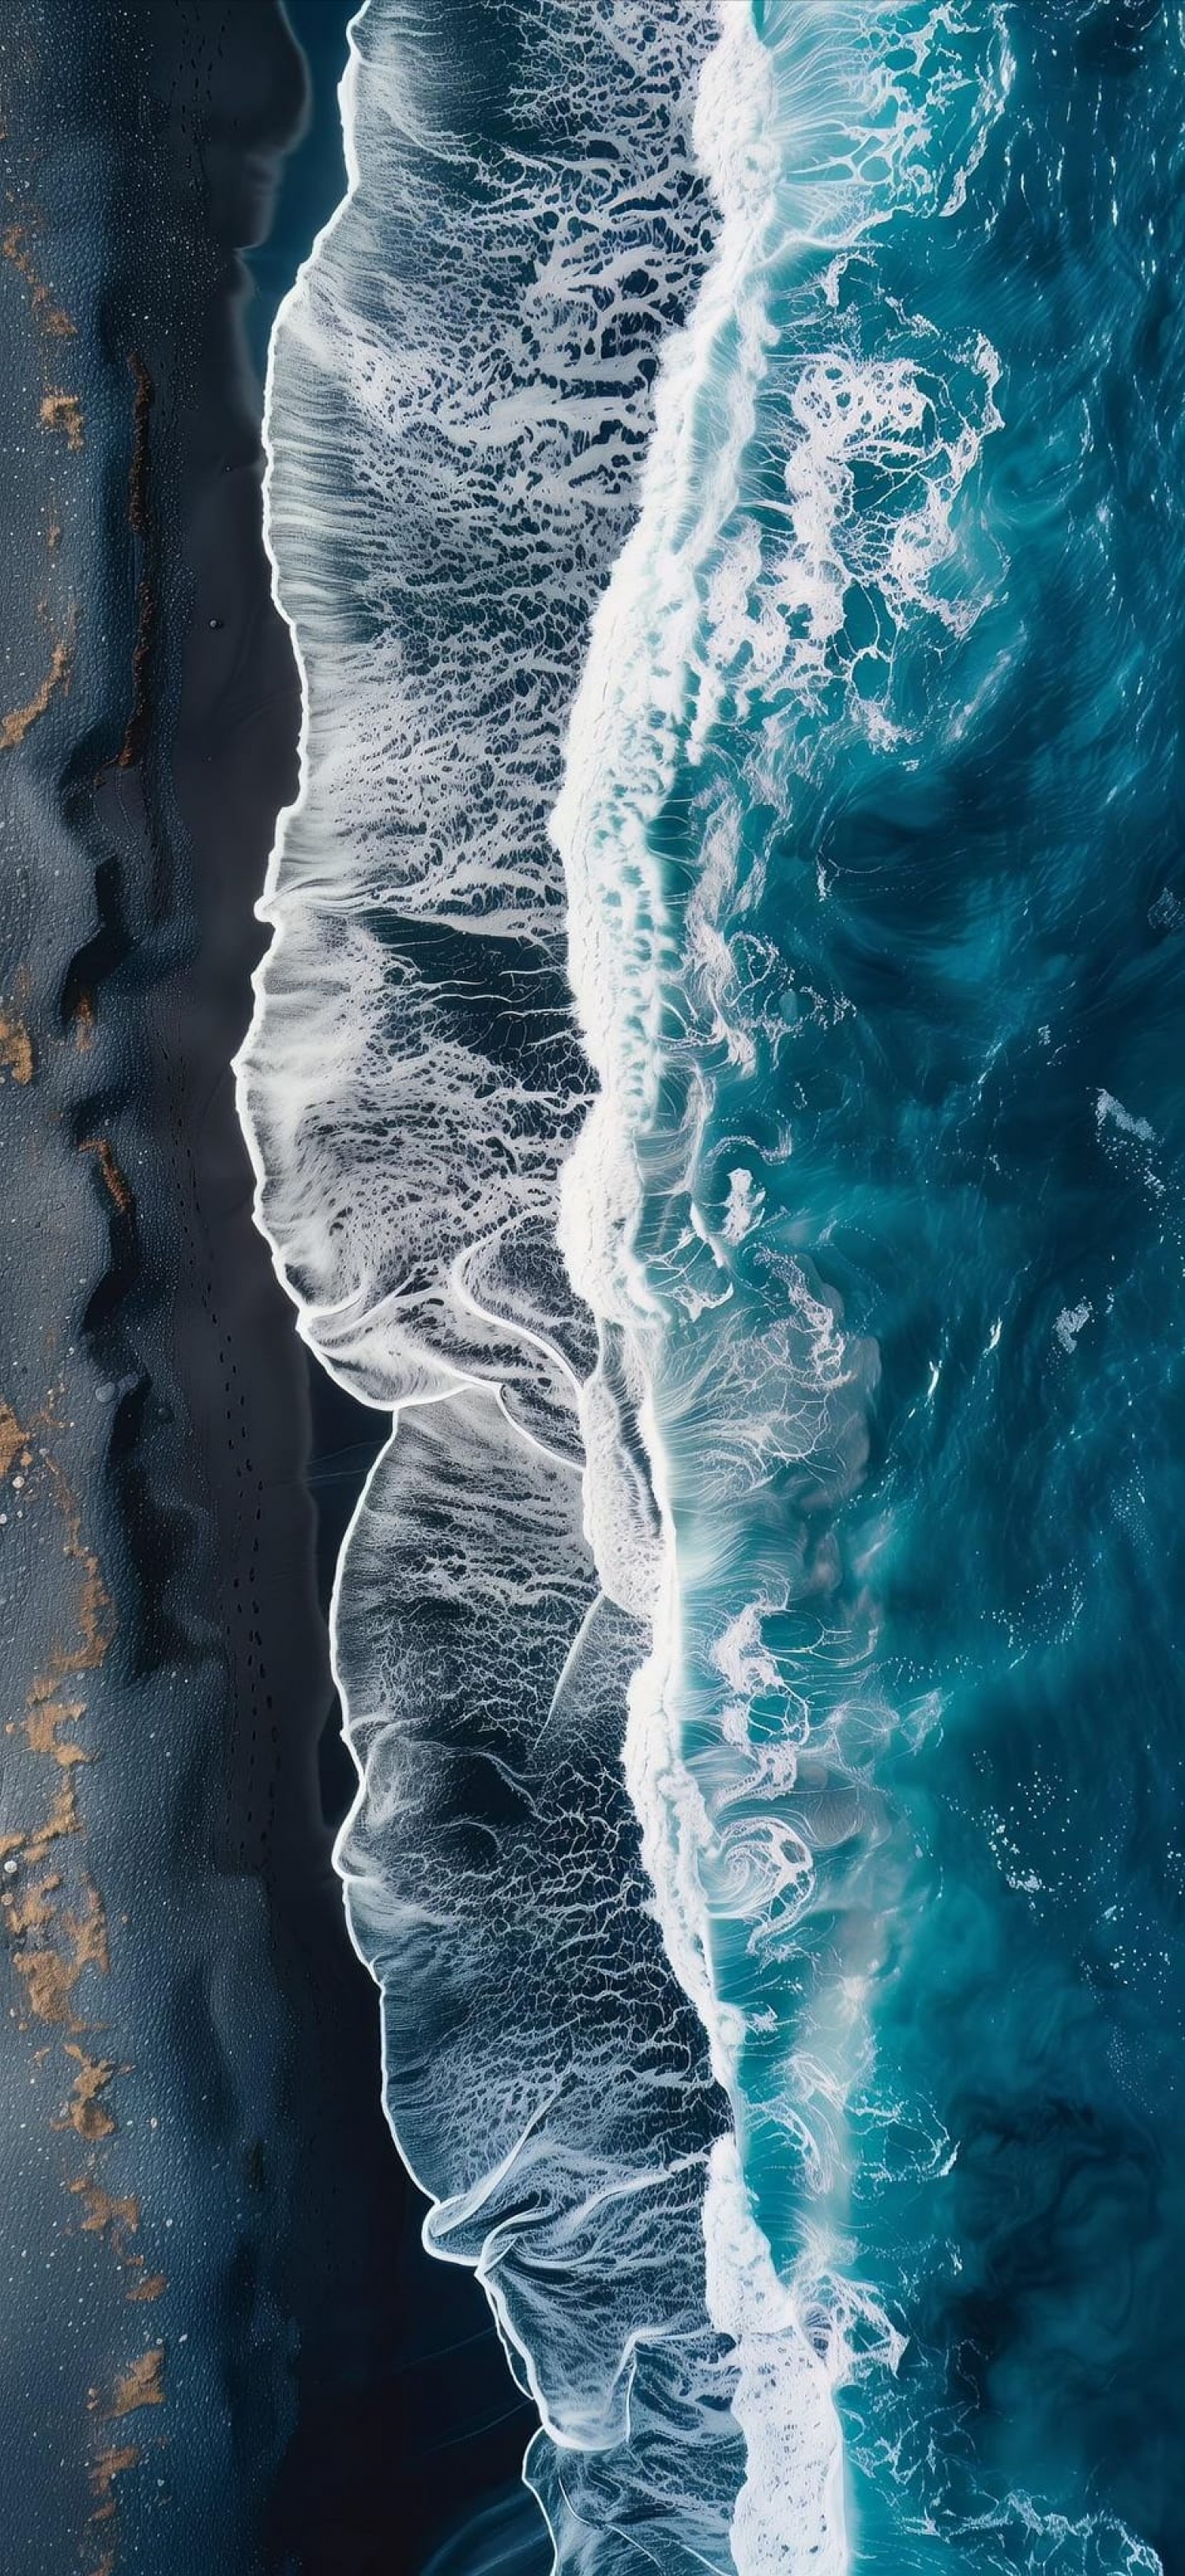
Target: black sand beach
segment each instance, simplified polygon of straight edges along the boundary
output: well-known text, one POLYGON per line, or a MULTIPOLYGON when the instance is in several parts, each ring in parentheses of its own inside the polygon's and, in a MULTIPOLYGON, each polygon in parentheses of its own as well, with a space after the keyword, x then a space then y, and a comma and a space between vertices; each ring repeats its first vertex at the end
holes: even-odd
MULTIPOLYGON (((335 1737, 324 1612, 331 1555, 382 1424, 316 1381, 251 1218, 251 1179, 230 1076, 263 936, 254 918, 277 811, 295 790, 299 697, 288 637, 272 606, 261 536, 260 388, 249 358, 240 251, 267 233, 284 160, 307 114, 302 61, 273 0, 32 1, 0 50, 6 195, 0 294, 8 584, 0 797, 6 854, 0 973, 0 1119, 10 1204, 0 1240, 4 1347, 0 1394, 0 1635, 9 1710, 0 1777, 7 1997, 0 2066, 4 2258, 11 2322, 0 2363, 6 2564, 23 2576, 272 2569, 326 2576, 425 2568, 450 2531, 512 2484, 534 2417, 513 2391, 479 2292, 421 2254, 420 2215, 380 2114, 376 1997, 348 1944, 329 1849, 347 1778, 335 1737)), ((308 144, 260 285, 273 290, 330 180, 308 144)), ((314 108, 329 151, 326 78, 347 12, 304 0, 320 84, 314 108)))

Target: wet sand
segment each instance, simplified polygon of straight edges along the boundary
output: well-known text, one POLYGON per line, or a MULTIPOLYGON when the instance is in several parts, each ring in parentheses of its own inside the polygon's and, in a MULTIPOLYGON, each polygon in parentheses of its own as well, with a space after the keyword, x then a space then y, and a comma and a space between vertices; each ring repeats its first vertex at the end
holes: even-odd
POLYGON ((346 1941, 326 1814, 343 1795, 322 1611, 334 1520, 344 1519, 374 1427, 320 1384, 311 1401, 307 1360, 255 1228, 229 1063, 245 1029, 261 935, 253 916, 278 808, 294 788, 299 701, 287 637, 272 608, 260 533, 259 390, 247 359, 239 249, 267 228, 278 170, 303 114, 302 68, 271 0, 123 8, 37 0, 0 58, 8 214, 0 273, 8 585, 0 781, 8 885, 0 943, 0 1141, 11 1186, 0 1244, 0 1647, 10 1712, 0 1765, 6 1992, 0 2048, 3 2268, 14 2322, 0 2367, 7 2557, 26 2576, 276 2568, 319 2576, 422 2568, 452 2522, 514 2475, 532 2416, 514 2397, 479 2294, 419 2252, 419 2214, 379 2110, 376 1997, 346 1941))

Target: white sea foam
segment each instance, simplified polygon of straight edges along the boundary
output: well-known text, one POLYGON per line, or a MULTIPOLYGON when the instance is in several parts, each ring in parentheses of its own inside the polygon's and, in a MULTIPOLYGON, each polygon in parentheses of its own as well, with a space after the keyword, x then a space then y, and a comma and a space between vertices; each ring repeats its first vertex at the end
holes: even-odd
MULTIPOLYGON (((833 1850, 860 1836, 874 1856, 887 1831, 857 1774, 893 1722, 867 1674, 875 1618, 843 1575, 828 1518, 862 1474, 876 1354, 852 1337, 807 1260, 771 1239, 755 1169, 730 1161, 722 1217, 714 1223, 709 1140, 720 1064, 757 1079, 776 1062, 798 1015, 778 952, 743 920, 762 890, 761 861, 744 847, 746 808, 762 800, 789 816, 797 763, 820 757, 820 726, 889 749, 903 730, 893 692, 902 637, 958 642, 984 603, 980 566, 962 558, 961 499, 997 415, 995 356, 974 332, 954 351, 915 316, 843 294, 844 273, 890 212, 953 208, 973 173, 1006 73, 975 12, 773 3, 758 35, 749 9, 721 6, 721 39, 702 80, 695 140, 723 214, 719 244, 690 325, 664 365, 640 517, 595 620, 553 827, 567 870, 570 975, 601 1095, 564 1176, 562 1239, 570 1271, 606 1327, 635 1347, 646 1396, 638 1410, 665 1534, 652 1655, 632 1689, 626 1767, 669 1956, 707 2027, 714 2069, 748 2134, 739 2052, 753 2030, 777 2034, 778 2008, 729 2000, 716 1973, 721 1927, 756 1961, 792 1960, 833 1850), (780 1605, 820 1600, 821 1652, 797 1679, 764 1640, 780 1605), (655 829, 668 806, 688 814, 694 875, 667 868, 655 829), (847 639, 853 596, 877 602, 876 650, 847 639), (800 328, 787 338, 774 306, 794 290, 800 328), (768 1498, 784 1475, 795 1481, 780 1525, 768 1498), (873 470, 883 498, 870 510, 857 488, 873 470)), ((731 2534, 740 2576, 846 2567, 842 2443, 834 2393, 851 2368, 896 2370, 902 2339, 870 2291, 847 2274, 834 2224, 820 2202, 810 2261, 776 2269, 734 2141, 716 2147, 705 2214, 711 2313, 734 2341, 749 2470, 731 2534)), ((775 2115, 812 2189, 829 2192, 841 2173, 835 2119, 864 2064, 867 1982, 877 1960, 854 1909, 831 1991, 814 2003, 815 2087, 775 2115)), ((791 2089, 807 2063, 800 2047, 785 2066, 791 2089)))
POLYGON ((761 2568, 773 2576, 793 2576, 846 2562, 846 2543, 842 2453, 834 2433, 834 2372, 828 2353, 814 2350, 804 2331, 799 2296, 775 2274, 767 2243, 753 2219, 734 2140, 725 2139, 714 2150, 704 2216, 708 2256, 708 2287, 714 2315, 734 2338, 740 2357, 739 2389, 733 2403, 747 2440, 747 2473, 734 2518, 733 2547, 738 2569, 761 2568), (802 2497, 817 2487, 820 2460, 827 2462, 821 2492, 810 2517, 802 2518, 802 2497))
POLYGON ((752 2011, 721 1993, 715 1935, 734 1926, 767 1975, 791 1954, 833 1847, 881 1831, 851 1777, 889 1722, 867 1677, 873 1614, 842 1577, 826 1517, 861 1477, 875 1362, 797 1248, 774 1239, 754 1156, 731 1138, 720 1186, 709 1142, 718 1064, 755 1078, 790 1044, 799 1013, 840 1017, 845 998, 797 990, 754 919, 763 879, 744 832, 755 798, 788 813, 810 730, 822 718, 883 750, 900 736, 892 639, 958 636, 977 608, 960 554, 962 498, 995 415, 993 354, 972 335, 955 351, 863 298, 863 246, 890 212, 954 208, 972 178, 1002 74, 969 9, 802 0, 724 0, 527 0, 510 69, 448 46, 450 11, 368 0, 343 93, 351 192, 280 317, 268 383, 268 539, 301 656, 306 708, 300 800, 283 824, 262 912, 275 931, 239 1080, 269 1238, 310 1340, 347 1385, 401 1418, 357 1515, 335 1597, 335 1649, 361 1785, 340 1849, 355 1937, 383 1986, 387 2104, 408 2160, 431 2196, 433 2248, 477 2268, 544 2429, 529 2464, 566 2576, 616 2576, 619 2530, 642 2517, 656 2564, 836 2576, 846 2563, 837 2387, 852 2366, 895 2368, 895 2332, 845 2270, 830 2208, 873 1956, 856 1907, 836 1935, 839 1971, 770 2117, 819 2204, 803 2261, 777 2269, 722 2110, 747 2035, 780 2027, 772 1986, 752 2011), (682 764, 702 863, 680 912, 655 857, 651 828, 682 764), (781 1610, 819 1604, 811 1681, 766 1639, 781 1610), (789 1534, 745 1515, 788 1467, 797 1479, 789 1534), (782 470, 759 534, 743 485, 757 451, 782 470), (877 652, 847 638, 854 590, 884 611, 877 652), (668 344, 651 419, 650 363, 708 261, 691 325, 668 344), (685 1717, 696 1658, 706 1752, 689 1761, 685 1717), (805 327, 789 347, 773 307, 793 280, 805 327), (585 1056, 574 1043, 563 971, 564 931, 585 1056), (884 477, 883 506, 857 506, 868 468, 884 477), (646 1239, 648 1193, 673 1219, 646 1239), (718 744, 752 729, 730 772, 718 744))
POLYGON ((588 614, 629 524, 650 410, 649 379, 666 322, 701 263, 709 208, 689 158, 693 78, 710 29, 709 4, 638 9, 625 0, 528 6, 511 57, 468 61, 445 12, 373 0, 354 23, 343 101, 351 191, 280 312, 269 365, 267 527, 278 591, 301 652, 306 707, 300 799, 282 822, 262 910, 274 933, 238 1078, 266 1229, 309 1336, 344 1380, 376 1404, 441 1392, 475 1374, 497 1377, 521 1420, 571 1449, 576 1386, 591 1358, 586 1325, 554 1253, 556 1174, 587 1097, 562 968, 562 880, 545 830, 588 614))
MULTIPOLYGON (((700 623, 699 574, 737 502, 737 461, 752 433, 768 335, 760 286, 763 246, 777 220, 776 94, 769 53, 757 42, 748 10, 723 11, 721 41, 703 81, 696 133, 725 215, 721 243, 691 329, 669 363, 660 396, 642 516, 596 621, 554 826, 568 868, 570 965, 587 1042, 604 1089, 597 1115, 597 1150, 567 1176, 566 1242, 615 1244, 613 1311, 629 1313, 642 1345, 655 1328, 629 1235, 640 1201, 635 1138, 654 1118, 663 950, 670 937, 645 829, 666 788, 681 735, 707 734, 714 714, 712 698, 689 727, 689 689, 700 623), (697 418, 707 388, 722 386, 711 445, 697 418), (715 356, 723 339, 730 343, 727 370, 715 356)), ((735 2156, 715 2173, 706 2219, 711 2312, 739 2347, 738 2411, 748 2440, 749 2474, 732 2530, 733 2555, 740 2570, 843 2567, 842 2456, 833 2401, 797 2322, 793 2291, 775 2282, 772 2308, 753 2293, 773 2270, 750 2214, 735 2156)), ((680 1581, 672 1530, 653 1659, 634 1689, 626 1766, 669 1955, 708 2028, 717 2076, 731 2086, 744 2022, 720 2000, 713 1975, 704 1868, 715 1845, 716 1901, 758 1917, 810 1873, 809 1857, 789 1827, 731 1832, 722 1845, 678 1740, 680 1581)), ((735 654, 754 563, 743 534, 709 591, 716 651, 735 654)), ((668 1506, 653 1408, 645 1415, 660 1498, 668 1506)), ((723 892, 736 838, 717 844, 716 877, 723 892)), ((737 1433, 722 1389, 717 1412, 735 1455, 737 1433)), ((700 961, 713 965, 707 913, 701 910, 700 961)), ((586 1253, 576 1256, 588 1294, 594 1268, 586 1253)), ((777 662, 777 637, 764 650, 766 668, 777 662)))
POLYGON ((535 2397, 543 2429, 528 2463, 565 2576, 609 2576, 623 2524, 643 2519, 664 2564, 729 2568, 729 2518, 742 2473, 729 2346, 705 2310, 702 2204, 708 2153, 724 2119, 701 2032, 664 1955, 619 1768, 629 1676, 642 1659, 659 1566, 657 1517, 635 1416, 641 1390, 633 1348, 605 1325, 599 1341, 555 1251, 558 1173, 589 1096, 563 969, 562 875, 545 830, 589 614, 633 516, 657 347, 704 261, 712 217, 688 140, 695 75, 713 31, 707 0, 551 0, 519 11, 512 58, 450 45, 452 11, 372 0, 355 21, 343 101, 350 193, 282 311, 269 366, 267 526, 280 602, 292 622, 306 699, 300 801, 283 820, 262 911, 274 932, 238 1077, 266 1231, 309 1340, 345 1384, 398 1419, 352 1524, 334 1595, 334 1654, 360 1786, 338 1850, 352 1931, 384 1994, 384 2096, 404 2154, 432 2202, 427 2241, 483 2280, 516 2378, 535 2397))
POLYGON ((1076 1349, 1078 1338, 1092 1319, 1094 1310, 1089 1300, 1081 1300, 1073 1309, 1063 1307, 1055 1320, 1054 1331, 1061 1348, 1069 1355, 1076 1349))
POLYGON ((552 2446, 594 2456, 585 2475, 595 2483, 604 2453, 620 2478, 637 2384, 678 2362, 685 2393, 635 2469, 653 2486, 683 2484, 688 2524, 725 2531, 733 2478, 712 2463, 730 2387, 726 2353, 705 2317, 701 2208, 708 2151, 721 2122, 698 2030, 673 1981, 643 1889, 634 1827, 619 1770, 622 1705, 643 1632, 601 1597, 581 1530, 578 1476, 520 1439, 485 1388, 448 1403, 406 1409, 357 1516, 339 1573, 335 1645, 363 1787, 338 1853, 356 1939, 383 1986, 385 2099, 407 2163, 433 2203, 426 2236, 434 2252, 474 2266, 492 2302, 515 2375, 531 2391, 552 2446), (703 2474, 695 2478, 685 2455, 698 2445, 703 2474))
POLYGON ((1096 1122, 1101 1130, 1109 1120, 1119 1133, 1145 1143, 1155 1142, 1155 1132, 1148 1121, 1130 1112, 1106 1090, 1100 1090, 1097 1095, 1096 1108, 1096 1122))

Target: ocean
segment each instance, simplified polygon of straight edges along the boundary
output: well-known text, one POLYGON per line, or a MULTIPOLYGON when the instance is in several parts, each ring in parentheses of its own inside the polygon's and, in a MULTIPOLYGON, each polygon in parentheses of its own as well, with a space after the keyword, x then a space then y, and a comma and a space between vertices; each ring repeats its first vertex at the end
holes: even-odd
MULTIPOLYGON (((353 1519, 334 1593, 335 1657, 359 1788, 337 1848, 353 1936, 383 1988, 385 2104, 441 2256, 475 2269, 540 2428, 526 2460, 560 2573, 1105 2576, 1185 2569, 1185 2479, 1176 2265, 1182 2256, 1181 1303, 1181 331, 1177 321, 1185 16, 1119 0, 581 0, 368 0, 343 95, 350 192, 280 314, 269 362, 267 533, 306 693, 301 796, 282 827, 264 910, 275 929, 239 1081, 270 1240, 310 1343, 342 1386, 394 1423, 353 1519)), ((447 2562, 474 2575, 531 2548, 483 2523, 447 2562)))

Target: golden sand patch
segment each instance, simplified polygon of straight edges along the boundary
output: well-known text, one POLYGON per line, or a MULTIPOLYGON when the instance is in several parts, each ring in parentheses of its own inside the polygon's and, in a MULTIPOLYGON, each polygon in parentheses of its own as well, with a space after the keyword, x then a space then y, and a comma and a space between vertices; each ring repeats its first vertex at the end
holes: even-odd
POLYGON ((81 1139, 79 1151, 95 1153, 104 1183, 120 1214, 129 1214, 133 1205, 133 1195, 130 1186, 115 1157, 110 1141, 106 1136, 81 1139))
POLYGON ((80 400, 77 395, 55 389, 47 392, 42 398, 40 406, 40 418, 43 425, 52 432, 63 431, 72 452, 81 452, 84 445, 83 417, 80 400))
POLYGON ((31 1751, 48 1756, 63 1770, 95 1759, 74 1741, 60 1742, 58 1731, 61 1727, 76 1725, 86 1713, 86 1702, 49 1699, 30 1705, 24 1721, 26 1740, 31 1751))
POLYGON ((55 305, 51 292, 40 277, 29 247, 28 227, 15 221, 0 231, 0 254, 19 274, 29 290, 33 313, 41 330, 50 338, 74 337, 76 325, 65 311, 55 305))
POLYGON ((163 2404, 166 2400, 163 2386, 164 2346, 158 2346, 144 2353, 117 2380, 111 2401, 102 2411, 106 2420, 115 2420, 146 2406, 163 2404))
POLYGON ((73 2082, 61 2125, 71 2127, 90 2142, 114 2134, 116 2124, 101 2097, 114 2078, 116 2071, 114 2063, 91 2058, 76 2042, 65 2042, 65 2053, 77 2062, 79 2070, 73 2082))
POLYGON ((0 750, 14 749, 22 743, 32 727, 45 713, 59 688, 68 689, 73 659, 73 636, 58 641, 54 646, 48 672, 30 700, 6 714, 0 721, 0 750))
POLYGON ((138 2201, 134 2197, 118 2198, 112 2196, 93 2179, 86 2178, 72 2182, 69 2186, 70 2194, 83 2196, 87 2213, 82 2222, 82 2232, 102 2233, 109 2229, 130 2233, 138 2231, 140 2214, 138 2201))
POLYGON ((14 1013, 0 1012, 0 1069, 9 1071, 18 1084, 25 1085, 31 1081, 34 1068, 33 1048, 29 1032, 23 1021, 14 1013))
POLYGON ((0 1398, 0 1480, 9 1477, 19 1458, 24 1466, 32 1463, 32 1454, 27 1433, 20 1424, 11 1406, 0 1398))
POLYGON ((128 2444, 123 2446, 109 2446, 99 2453, 92 2466, 90 2474, 92 2489, 98 2501, 96 2511, 89 2517, 93 2523, 112 2518, 117 2509, 116 2500, 112 2491, 115 2479, 137 2464, 142 2455, 138 2444, 128 2444))
POLYGON ((127 2296, 130 2302, 145 2303, 154 2301, 168 2288, 167 2276, 159 2274, 146 2275, 127 2291, 127 2296))

